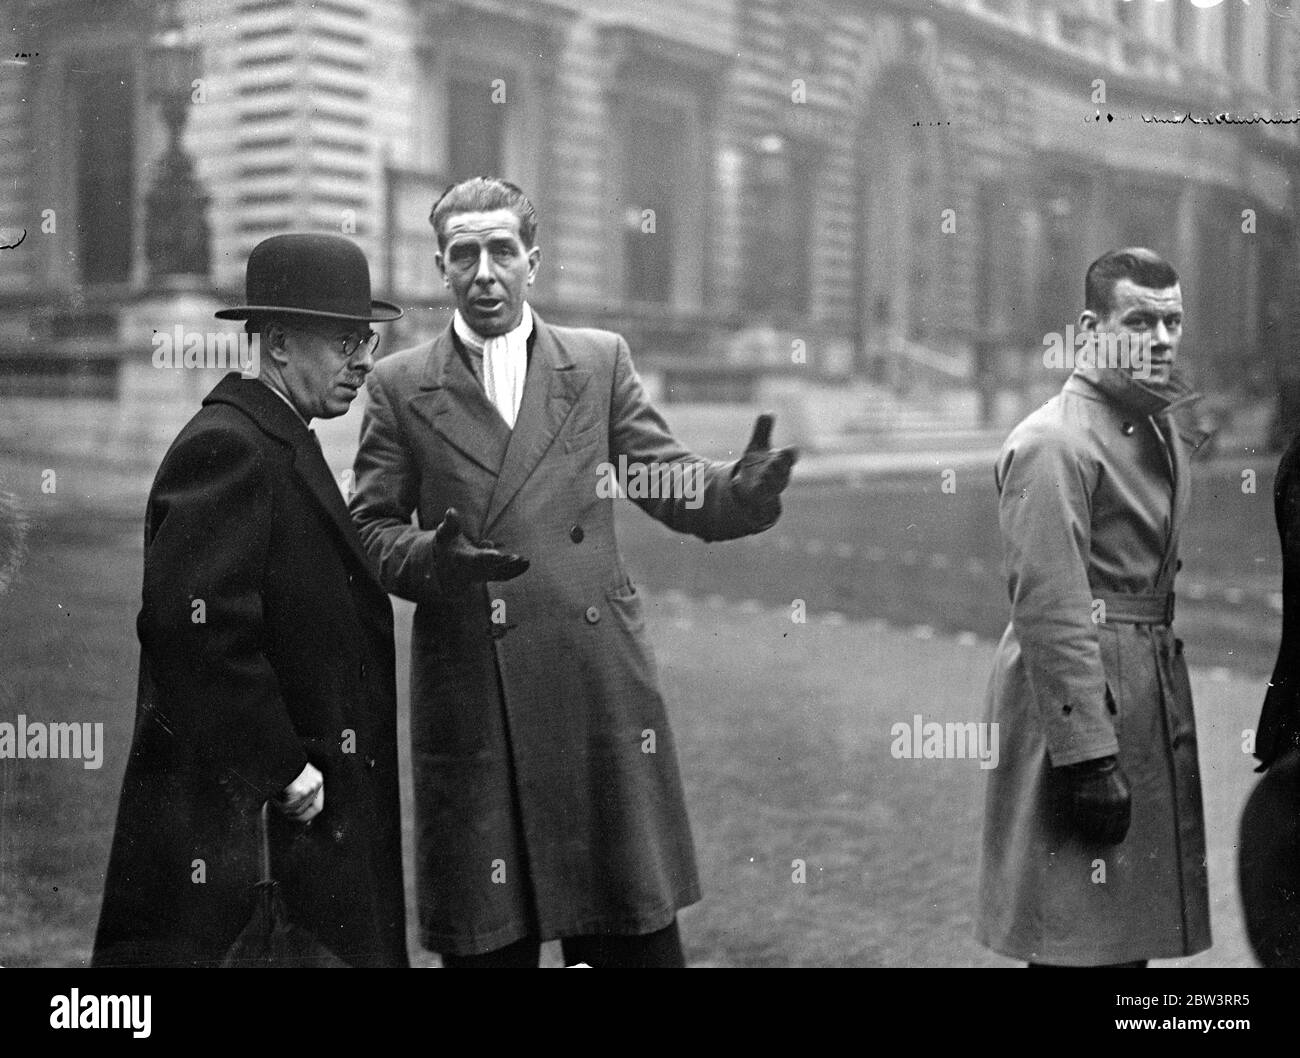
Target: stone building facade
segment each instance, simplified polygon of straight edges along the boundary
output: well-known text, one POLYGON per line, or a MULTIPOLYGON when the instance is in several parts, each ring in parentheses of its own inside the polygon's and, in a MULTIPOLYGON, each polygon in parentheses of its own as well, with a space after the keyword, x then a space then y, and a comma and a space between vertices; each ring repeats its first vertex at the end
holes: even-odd
POLYGON ((1297 21, 1285 0, 1195 7, 1186 0, 468 0, 30 0, 0 4, 14 57, 0 67, 0 228, 29 232, 21 248, 0 251, 1 357, 22 365, 138 358, 156 320, 201 319, 213 303, 237 296, 247 251, 264 236, 291 229, 346 233, 368 252, 379 291, 412 309, 402 338, 424 333, 446 319, 447 300, 435 272, 428 207, 449 180, 491 170, 522 183, 539 207, 544 262, 535 300, 550 318, 602 323, 628 332, 640 356, 708 361, 749 356, 735 333, 774 334, 778 360, 791 336, 804 342, 812 371, 832 378, 851 373, 902 386, 918 376, 951 384, 1022 382, 1044 338, 1078 316, 1085 263, 1109 246, 1145 242, 1164 252, 1183 274, 1188 310, 1187 352, 1209 384, 1271 383, 1290 357, 1296 246, 1297 124, 1215 120, 1297 116, 1297 21), (168 143, 156 75, 161 27, 171 21, 195 52, 183 143, 206 201, 194 200, 208 233, 205 267, 164 276, 151 266, 149 194, 168 143))

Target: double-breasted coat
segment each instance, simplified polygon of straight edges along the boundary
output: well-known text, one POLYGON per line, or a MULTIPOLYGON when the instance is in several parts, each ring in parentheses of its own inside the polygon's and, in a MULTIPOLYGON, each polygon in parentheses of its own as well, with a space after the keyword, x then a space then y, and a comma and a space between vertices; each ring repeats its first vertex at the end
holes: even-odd
POLYGON ((407 965, 398 793, 392 604, 378 582, 315 439, 290 407, 261 382, 231 374, 217 385, 165 455, 151 490, 146 513, 143 604, 136 623, 141 646, 138 705, 93 956, 94 965, 217 965, 252 913, 252 888, 259 876, 259 806, 285 789, 310 761, 324 774, 324 810, 305 826, 270 811, 271 871, 281 886, 291 919, 351 965, 407 965))
POLYGON ((700 889, 674 743, 645 629, 641 596, 624 568, 615 536, 613 502, 601 464, 694 465, 703 493, 693 499, 684 488, 631 499, 668 527, 714 541, 765 529, 732 498, 731 465, 696 458, 676 441, 644 392, 622 337, 606 331, 552 327, 535 315, 522 405, 512 431, 489 401, 450 328, 431 342, 382 359, 368 381, 369 400, 357 459, 352 514, 389 590, 416 603, 412 643, 412 745, 416 804, 418 902, 422 942, 435 952, 464 955, 484 953, 522 938, 647 933, 670 924, 677 910, 699 899, 700 889), (464 587, 439 584, 432 560, 432 532, 450 506, 459 510, 467 536, 527 557, 532 566, 516 579, 464 587))
POLYGON ((998 724, 1000 762, 988 775, 976 935, 983 944, 1008 956, 1046 964, 1091 965, 1190 955, 1210 945, 1205 843, 1194 715, 1183 647, 1170 628, 1179 539, 1189 500, 1188 440, 1200 440, 1172 414, 1174 403, 1112 377, 1106 386, 1080 370, 1067 380, 1061 392, 1017 426, 1004 445, 995 469, 1012 619, 998 647, 986 701, 987 722, 998 724), (1116 846, 1094 845, 1076 837, 1059 799, 1061 778, 1051 768, 1116 754, 1132 789, 1132 822, 1125 840, 1116 846))

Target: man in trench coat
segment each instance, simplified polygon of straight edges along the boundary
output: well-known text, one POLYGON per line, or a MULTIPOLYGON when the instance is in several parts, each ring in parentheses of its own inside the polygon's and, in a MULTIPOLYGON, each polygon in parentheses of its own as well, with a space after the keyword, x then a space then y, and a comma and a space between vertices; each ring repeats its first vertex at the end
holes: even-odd
POLYGON ((1210 946, 1205 842, 1194 717, 1183 647, 1171 629, 1179 537, 1189 499, 1188 445, 1201 440, 1177 415, 1194 398, 1172 371, 1181 334, 1182 298, 1175 270, 1148 249, 1108 252, 1089 267, 1080 329, 1092 339, 1096 363, 1078 366, 1058 394, 1015 428, 1004 445, 995 470, 1012 614, 997 652, 987 698, 987 720, 999 725, 1000 765, 989 774, 976 937, 992 950, 1042 966, 1144 965, 1148 958, 1189 956, 1210 946))
POLYGON ((647 398, 622 337, 606 331, 551 326, 524 300, 540 258, 533 207, 514 184, 477 178, 449 189, 432 210, 440 269, 459 306, 451 326, 430 342, 382 359, 370 379, 351 511, 386 587, 417 604, 412 637, 412 731, 421 940, 449 966, 537 966, 540 941, 561 938, 565 960, 598 966, 683 965, 675 912, 699 899, 700 890, 674 745, 645 629, 642 598, 624 568, 615 538, 611 480, 626 465, 628 498, 672 529, 719 541, 758 532, 775 523, 795 453, 768 451, 766 416, 737 463, 705 461, 681 447, 647 398), (635 468, 655 471, 653 490, 635 468))
POLYGON ((269 800, 270 865, 292 920, 342 961, 357 966, 407 966, 398 794, 392 612, 308 421, 343 414, 375 361, 371 321, 396 319, 402 311, 371 299, 368 266, 359 248, 338 236, 284 235, 264 241, 251 252, 247 268, 247 305, 217 314, 246 320, 259 340, 258 377, 225 376, 171 445, 153 482, 146 513, 138 704, 92 965, 215 966, 250 919, 259 867, 261 805, 269 800))

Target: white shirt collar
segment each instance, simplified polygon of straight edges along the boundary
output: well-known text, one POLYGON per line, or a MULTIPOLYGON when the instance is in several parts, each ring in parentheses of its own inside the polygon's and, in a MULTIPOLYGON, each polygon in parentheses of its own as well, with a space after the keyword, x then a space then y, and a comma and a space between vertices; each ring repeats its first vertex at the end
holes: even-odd
MULTIPOLYGON (((472 351, 481 353, 485 348, 488 338, 479 334, 469 326, 459 309, 455 309, 452 323, 456 334, 465 346, 472 351)), ((515 328, 503 335, 493 337, 501 338, 511 341, 526 341, 533 329, 533 318, 529 304, 525 300, 520 321, 515 328)))

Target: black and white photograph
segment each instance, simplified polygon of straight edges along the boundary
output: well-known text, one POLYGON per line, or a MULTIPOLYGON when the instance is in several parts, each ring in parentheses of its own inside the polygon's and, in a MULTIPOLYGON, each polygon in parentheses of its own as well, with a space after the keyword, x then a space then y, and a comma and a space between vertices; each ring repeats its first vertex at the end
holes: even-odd
MULTIPOLYGON (((85 971, 36 977, 22 1017, 50 1036, 165 1038, 167 993, 189 968, 873 968, 882 1004, 920 968, 964 971, 945 988, 1050 996, 1053 977, 1000 986, 989 969, 1185 969, 1180 976, 1084 975, 1080 1038, 1258 1031, 1260 976, 1225 972, 1300 966, 1300 2, 1274 0, 0 0, 0 851, 0 968, 85 971)), ((223 975, 202 1005, 286 976, 223 975)))

